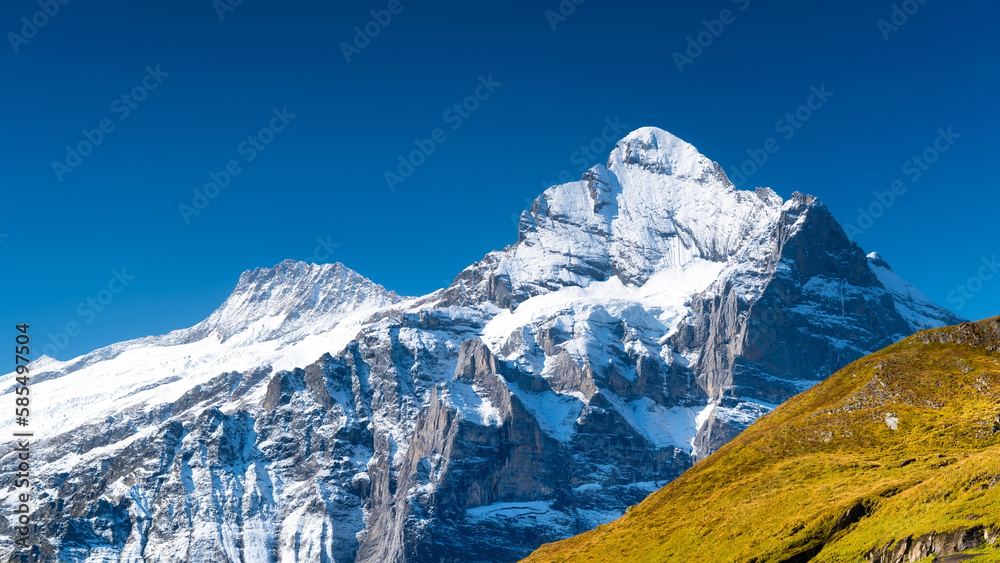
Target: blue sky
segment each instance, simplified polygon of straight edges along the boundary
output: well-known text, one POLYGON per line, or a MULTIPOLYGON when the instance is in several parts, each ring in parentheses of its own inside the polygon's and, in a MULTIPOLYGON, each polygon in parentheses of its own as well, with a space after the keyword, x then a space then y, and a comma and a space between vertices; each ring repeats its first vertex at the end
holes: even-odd
POLYGON ((1000 313, 1000 277, 985 267, 1000 251, 995 219, 1000 202, 996 167, 1000 150, 1000 2, 768 2, 761 0, 638 3, 565 0, 530 2, 287 2, 247 1, 218 14, 222 0, 111 2, 3 1, 0 10, 0 197, 1 321, 31 323, 35 345, 64 360, 107 344, 193 325, 224 301, 242 271, 283 260, 338 261, 401 294, 424 294, 448 283, 463 267, 516 239, 515 217, 546 187, 608 158, 610 122, 626 131, 650 124, 669 130, 721 164, 742 189, 768 185, 785 198, 797 190, 819 196, 866 251, 878 250, 896 270, 935 300, 974 320, 1000 313), (399 173, 399 156, 417 150, 415 139, 434 149, 402 182, 386 182, 386 171, 399 173), (195 197, 213 175, 229 185, 201 201, 195 197), (479 93, 473 112, 452 106, 479 93), (65 335, 66 323, 77 323, 77 334, 65 335), (356 26, 377 35, 357 38, 356 26))

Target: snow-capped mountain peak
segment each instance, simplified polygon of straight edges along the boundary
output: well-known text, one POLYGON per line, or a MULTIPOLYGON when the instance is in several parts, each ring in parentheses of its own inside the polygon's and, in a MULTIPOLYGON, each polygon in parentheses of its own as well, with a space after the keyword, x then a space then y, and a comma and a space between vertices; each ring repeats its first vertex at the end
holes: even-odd
MULTIPOLYGON (((703 155, 691 144, 662 129, 655 127, 642 127, 630 133, 617 143, 608 160, 607 168, 617 172, 627 166, 637 166, 656 173, 672 176, 681 179, 697 179, 715 175, 718 168, 712 161, 703 155)), ((732 190, 732 184, 727 182, 722 185, 732 190)))
MULTIPOLYGON (((888 292, 893 295, 897 312, 915 326, 934 326, 942 317, 942 308, 929 299, 924 293, 904 279, 892 269, 886 260, 877 252, 872 252, 867 255, 868 266, 888 292)), ((958 322, 961 318, 949 312, 950 318, 945 317, 951 322, 958 322)))
MULTIPOLYGON (((202 323, 192 329, 201 334, 212 331, 223 341, 244 330, 253 323, 270 318, 275 319, 274 333, 285 332, 316 320, 322 316, 335 316, 361 309, 371 309, 401 301, 399 296, 341 264, 312 264, 290 260, 286 260, 270 268, 258 268, 244 272, 240 277, 236 287, 221 307, 202 323)), ((259 336, 267 339, 270 334, 259 336)))
MULTIPOLYGON (((340 264, 312 264, 286 260, 271 268, 257 268, 243 273, 230 297, 205 320, 190 328, 113 344, 65 362, 43 357, 31 362, 35 386, 52 386, 44 401, 51 415, 48 430, 60 433, 91 417, 121 411, 141 404, 149 408, 173 401, 189 389, 227 371, 242 372, 261 368, 288 369, 312 362, 325 353, 339 351, 352 340, 370 314, 406 300, 340 264), (96 372, 105 375, 95 380, 96 372)), ((0 420, 0 431, 7 426, 0 420)))
POLYGON ((886 260, 877 252, 870 252, 867 256, 869 263, 873 266, 891 271, 892 269, 886 260))
POLYGON ((719 165, 703 155, 692 145, 661 129, 645 127, 630 134, 617 144, 608 161, 608 169, 617 177, 622 190, 618 197, 618 214, 613 223, 614 245, 612 255, 618 270, 627 279, 641 281, 659 269, 666 267, 680 267, 695 258, 713 261, 724 261, 737 254, 748 245, 759 245, 764 239, 762 227, 773 223, 781 212, 782 199, 769 190, 755 192, 736 190, 719 165))

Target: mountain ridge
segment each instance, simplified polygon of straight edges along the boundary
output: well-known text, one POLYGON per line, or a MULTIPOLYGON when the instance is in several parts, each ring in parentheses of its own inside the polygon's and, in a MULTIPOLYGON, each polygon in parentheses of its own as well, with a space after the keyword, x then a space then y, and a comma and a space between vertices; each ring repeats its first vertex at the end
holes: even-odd
POLYGON ((37 376, 39 417, 49 433, 38 441, 51 470, 40 476, 39 513, 59 525, 49 531, 46 554, 81 562, 98 551, 117 561, 233 560, 298 561, 301 553, 352 561, 516 560, 540 545, 608 522, 738 434, 756 418, 850 362, 922 327, 958 320, 953 313, 919 298, 903 280, 887 290, 866 257, 816 198, 796 193, 787 202, 768 189, 736 190, 718 165, 660 128, 642 128, 619 140, 607 163, 589 169, 580 180, 547 189, 522 215, 516 242, 465 268, 449 286, 424 296, 401 297, 341 265, 312 265, 291 261, 244 273, 229 299, 199 325, 161 337, 120 343, 69 362, 48 362, 37 376), (176 540, 178 532, 214 529, 198 539, 176 540), (115 519, 106 519, 102 502, 114 507, 115 519))

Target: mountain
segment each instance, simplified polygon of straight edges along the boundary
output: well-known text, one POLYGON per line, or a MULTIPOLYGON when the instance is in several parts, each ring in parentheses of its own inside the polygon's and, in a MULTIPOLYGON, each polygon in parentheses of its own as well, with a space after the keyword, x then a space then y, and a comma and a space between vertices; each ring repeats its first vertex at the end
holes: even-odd
POLYGON ((615 521, 571 539, 543 546, 525 562, 587 561, 649 561, 790 562, 857 561, 899 563, 966 552, 987 554, 974 561, 1000 561, 1000 386, 1000 316, 978 322, 924 331, 854 362, 765 415, 732 441, 615 521))
MULTIPOLYGON (((607 160, 576 181, 547 189, 520 218, 517 241, 461 271, 450 286, 420 297, 400 297, 339 264, 318 266, 290 261, 244 274, 225 304, 198 326, 165 335, 121 343, 64 363, 42 358, 32 364, 37 466, 35 517, 43 555, 66 561, 337 561, 382 562, 515 561, 541 545, 609 522, 737 435, 757 418, 850 362, 924 328, 960 322, 892 272, 885 260, 852 244, 822 202, 797 192, 787 202, 770 190, 737 191, 717 164, 666 131, 643 127, 619 141, 607 160)), ((0 475, 2 504, 15 503, 10 475, 0 475)), ((0 518, 0 549, 9 549, 9 523, 0 518)), ((6 375, 0 392, 10 401, 14 374, 6 375)), ((0 433, 10 432, 10 419, 0 419, 0 433)))

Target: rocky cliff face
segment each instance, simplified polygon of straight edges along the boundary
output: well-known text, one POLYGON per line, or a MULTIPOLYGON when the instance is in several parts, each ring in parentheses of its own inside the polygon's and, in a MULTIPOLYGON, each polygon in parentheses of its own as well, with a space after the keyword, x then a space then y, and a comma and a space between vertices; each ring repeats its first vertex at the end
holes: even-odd
POLYGON ((969 550, 982 554, 982 561, 996 561, 1000 551, 1000 349, 1000 316, 981 321, 922 331, 852 363, 776 408, 714 453, 613 522, 569 539, 541 546, 525 563, 595 561, 686 563, 693 561, 736 563, 846 562, 899 563, 978 560, 969 550))
MULTIPOLYGON (((944 533, 928 533, 915 538, 911 536, 887 544, 866 554, 869 563, 907 563, 934 556, 946 556, 978 548, 983 544, 992 545, 1000 541, 1000 530, 979 525, 944 533)), ((970 556, 956 556, 957 558, 949 560, 957 562, 975 558, 970 556)))
MULTIPOLYGON (((229 300, 202 324, 164 336, 122 343, 68 362, 35 361, 39 429, 35 519, 43 555, 67 561, 425 562, 514 561, 541 544, 607 523, 737 434, 758 416, 847 363, 917 330, 959 321, 900 279, 879 256, 866 257, 846 236, 820 201, 798 194, 785 202, 771 190, 737 191, 718 166, 666 131, 643 127, 619 142, 605 166, 595 166, 578 181, 547 189, 521 217, 517 242, 464 269, 449 287, 419 298, 402 298, 342 266, 287 262, 244 274, 229 300)), ((14 501, 10 478, 0 477, 5 505, 14 501)))

